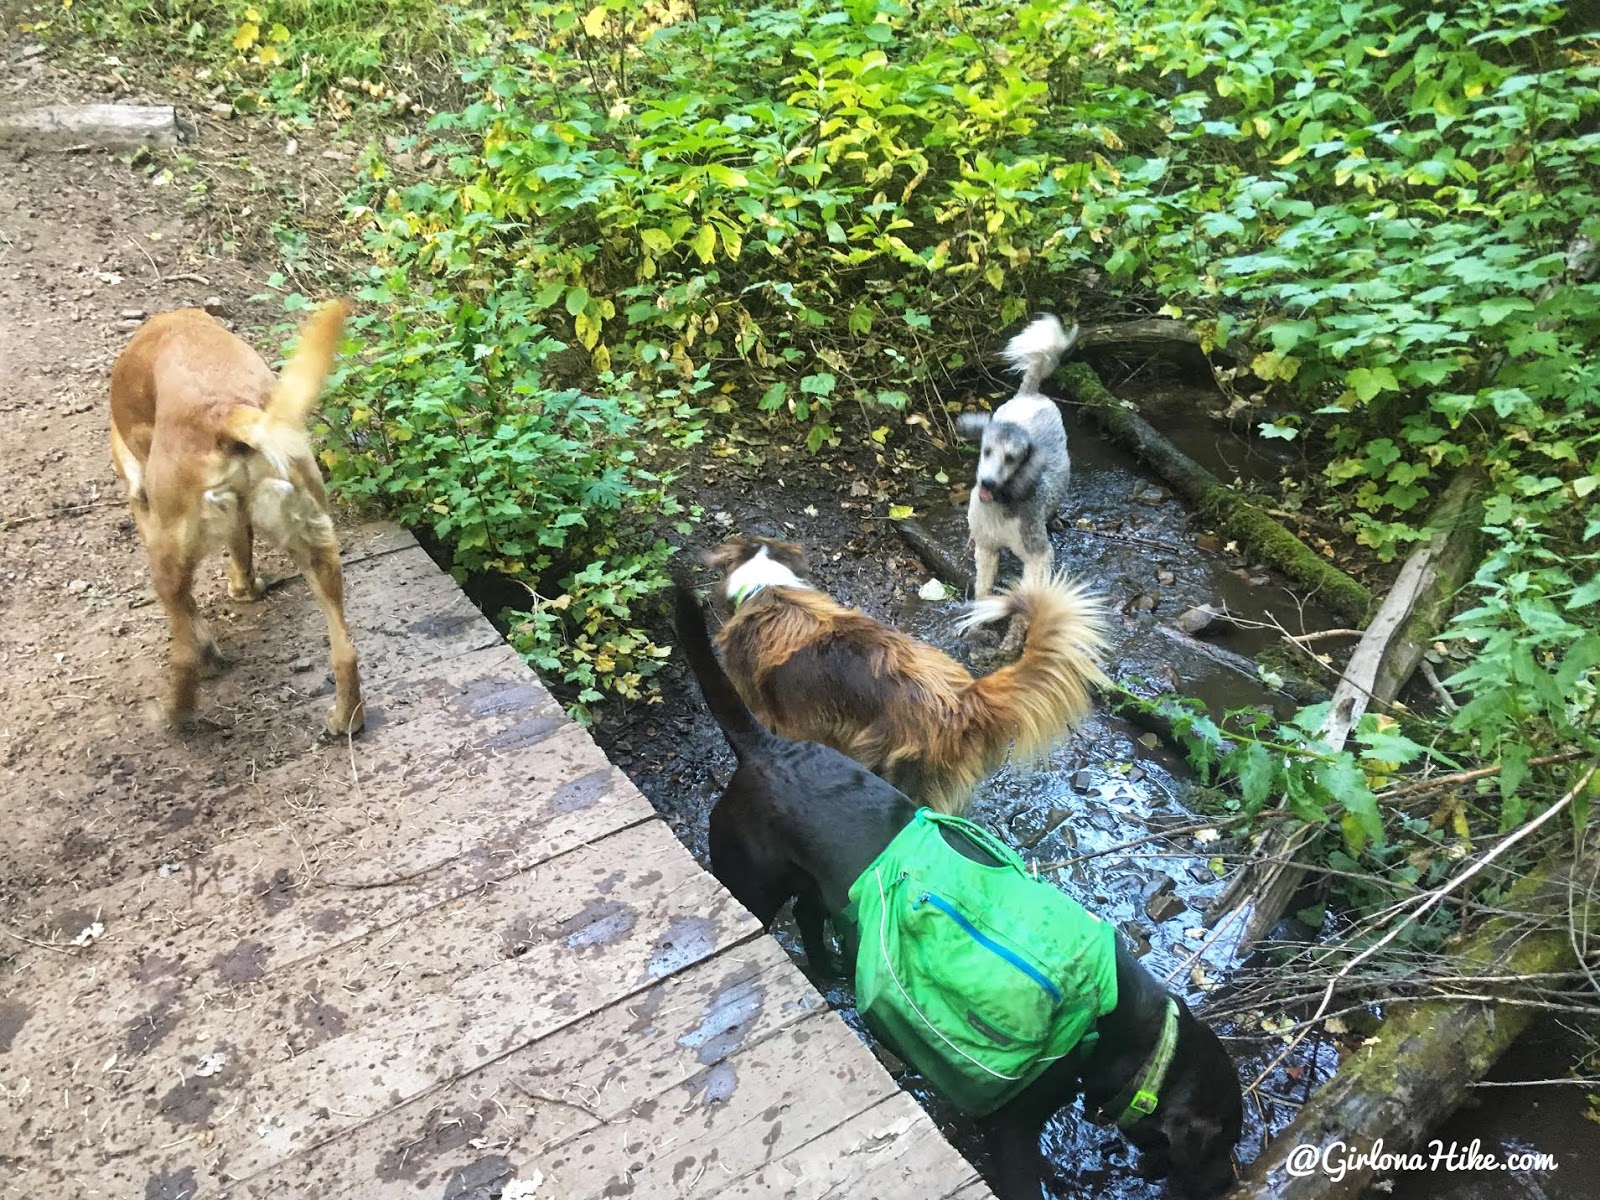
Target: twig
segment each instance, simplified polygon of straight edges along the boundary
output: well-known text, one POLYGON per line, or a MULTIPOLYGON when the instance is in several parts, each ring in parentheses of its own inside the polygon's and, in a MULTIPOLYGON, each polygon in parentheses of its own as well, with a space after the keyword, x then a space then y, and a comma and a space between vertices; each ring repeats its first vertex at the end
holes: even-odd
POLYGON ((1435 669, 1431 663, 1424 659, 1420 665, 1421 672, 1446 711, 1453 714, 1459 711, 1459 706, 1439 679, 1435 669))
POLYGON ((36 947, 71 956, 76 956, 74 949, 70 947, 63 947, 40 941, 18 934, 11 930, 7 929, 0 932, 4 932, 9 936, 19 941, 36 947))
POLYGON ((97 501, 65 506, 45 513, 25 514, 7 519, 0 529, 8 530, 27 523, 52 519, 98 508, 119 506, 125 503, 125 498, 120 497, 115 499, 97 501))
POLYGON ((210 286, 210 281, 208 277, 195 273, 178 273, 166 277, 164 282, 170 283, 182 281, 194 282, 204 286, 210 286))
MULTIPOLYGON (((1441 776, 1377 793, 1376 799, 1383 801, 1421 794, 1499 774, 1503 765, 1497 764, 1493 766, 1463 771, 1441 776)), ((1583 757, 1586 751, 1579 750, 1528 759, 1526 767, 1544 766, 1572 761, 1583 757)))
POLYGON ((1337 638, 1359 637, 1363 636, 1363 630, 1344 628, 1328 629, 1295 635, 1287 633, 1281 626, 1276 626, 1287 639, 1298 644, 1337 638))
POLYGON ((159 267, 146 248, 130 235, 126 235, 128 241, 140 250, 150 264, 155 277, 157 285, 161 285, 164 281, 159 267))
POLYGON ((1600 1078, 1564 1078, 1560 1079, 1552 1079, 1497 1081, 1478 1080, 1473 1082, 1471 1086, 1478 1087, 1515 1087, 1572 1085, 1588 1087, 1600 1086, 1600 1078))
MULTIPOLYGON (((1308 1021, 1315 1022, 1321 1019, 1331 1001, 1339 982, 1358 966, 1371 958, 1396 938, 1406 928, 1440 905, 1445 899, 1483 871, 1498 857, 1536 831, 1566 809, 1600 769, 1600 759, 1596 759, 1564 795, 1541 814, 1504 839, 1474 864, 1444 885, 1422 896, 1415 910, 1397 921, 1385 935, 1351 959, 1327 984, 1317 1010, 1308 1021)), ((1250 1086, 1252 1090, 1263 1082, 1299 1045, 1307 1034, 1303 1030, 1260 1073, 1250 1086)))

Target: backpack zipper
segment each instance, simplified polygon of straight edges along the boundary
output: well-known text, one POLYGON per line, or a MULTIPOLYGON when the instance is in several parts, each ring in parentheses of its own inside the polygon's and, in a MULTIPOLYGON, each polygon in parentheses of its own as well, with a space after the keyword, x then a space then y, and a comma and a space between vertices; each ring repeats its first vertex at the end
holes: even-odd
POLYGON ((930 892, 923 892, 919 900, 930 904, 956 922, 960 928, 981 945, 1027 976, 1059 1004, 1062 999, 1060 991, 1048 978, 1015 952, 995 941, 980 931, 946 900, 930 892))

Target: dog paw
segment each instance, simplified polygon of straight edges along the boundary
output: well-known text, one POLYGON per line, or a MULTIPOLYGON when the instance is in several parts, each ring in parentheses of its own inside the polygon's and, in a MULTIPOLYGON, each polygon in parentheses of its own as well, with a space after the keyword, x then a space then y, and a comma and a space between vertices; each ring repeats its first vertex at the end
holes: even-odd
POLYGON ((228 587, 228 593, 231 599, 240 602, 249 603, 258 601, 265 595, 266 587, 261 576, 257 575, 251 577, 248 583, 242 585, 234 580, 230 580, 228 587))
POLYGON ((337 706, 330 710, 325 721, 323 736, 325 740, 336 741, 355 736, 363 730, 365 721, 364 704, 357 705, 353 713, 344 713, 337 706))

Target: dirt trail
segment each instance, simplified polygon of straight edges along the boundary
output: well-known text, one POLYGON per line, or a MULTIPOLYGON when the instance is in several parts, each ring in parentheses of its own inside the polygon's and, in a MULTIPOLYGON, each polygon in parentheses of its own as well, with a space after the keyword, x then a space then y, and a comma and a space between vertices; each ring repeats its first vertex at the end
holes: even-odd
MULTIPOLYGON (((320 639, 284 645, 281 661, 244 661, 203 692, 203 713, 229 728, 179 740, 163 732, 153 712, 164 661, 166 630, 160 607, 150 601, 147 567, 107 454, 107 386, 110 365, 144 315, 218 299, 222 316, 270 357, 276 350, 259 332, 279 317, 275 308, 250 301, 274 265, 206 252, 220 241, 209 208, 186 203, 183 183, 159 185, 119 155, 98 150, 28 150, 0 146, 0 380, 0 442, 7 456, 7 485, 0 499, 0 789, 8 824, 0 846, 0 927, 43 938, 79 932, 72 896, 271 818, 247 805, 196 809, 202 779, 234 780, 305 750, 316 730, 273 716, 321 689, 325 651, 320 639)), ((0 105, 94 99, 16 42, 0 49, 0 105)), ((241 631, 268 623, 293 588, 282 588, 255 609, 227 600, 218 558, 205 565, 198 593, 226 654, 241 631)), ((240 154, 239 132, 203 126, 186 152, 219 156, 240 154)), ((287 560, 265 552, 261 566, 268 579, 289 575, 287 560)))

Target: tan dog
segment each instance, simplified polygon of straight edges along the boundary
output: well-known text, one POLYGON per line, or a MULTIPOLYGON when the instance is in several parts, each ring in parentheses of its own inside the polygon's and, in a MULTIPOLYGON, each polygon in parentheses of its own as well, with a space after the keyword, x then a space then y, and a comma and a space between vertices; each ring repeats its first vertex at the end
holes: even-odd
POLYGON ((252 535, 255 528, 293 559, 305 575, 327 619, 337 694, 325 728, 332 737, 360 731, 364 718, 356 654, 345 622, 341 562, 321 476, 307 439, 306 423, 317 403, 337 349, 348 306, 336 301, 323 306, 306 322, 298 349, 277 380, 258 353, 201 309, 185 309, 155 317, 145 324, 118 358, 111 373, 112 462, 127 488, 135 521, 150 558, 153 586, 171 621, 171 691, 165 708, 172 724, 182 726, 193 713, 201 665, 220 666, 223 660, 193 598, 194 575, 203 557, 225 545, 229 556, 229 595, 238 600, 258 600, 263 587, 252 566, 252 535))
POLYGON ((1021 615, 1028 627, 1019 660, 978 679, 938 649, 836 601, 806 582, 806 558, 800 546, 764 538, 742 537, 725 542, 707 555, 707 563, 725 573, 718 594, 729 616, 718 636, 727 674, 759 721, 786 739, 822 742, 854 759, 921 803, 947 813, 964 811, 976 786, 1013 752, 1020 761, 1040 756, 1090 713, 1094 689, 1107 683, 1101 667, 1106 635, 1103 605, 1085 589, 1058 576, 1027 580, 1009 593, 978 600, 966 620, 973 625, 1021 615))

